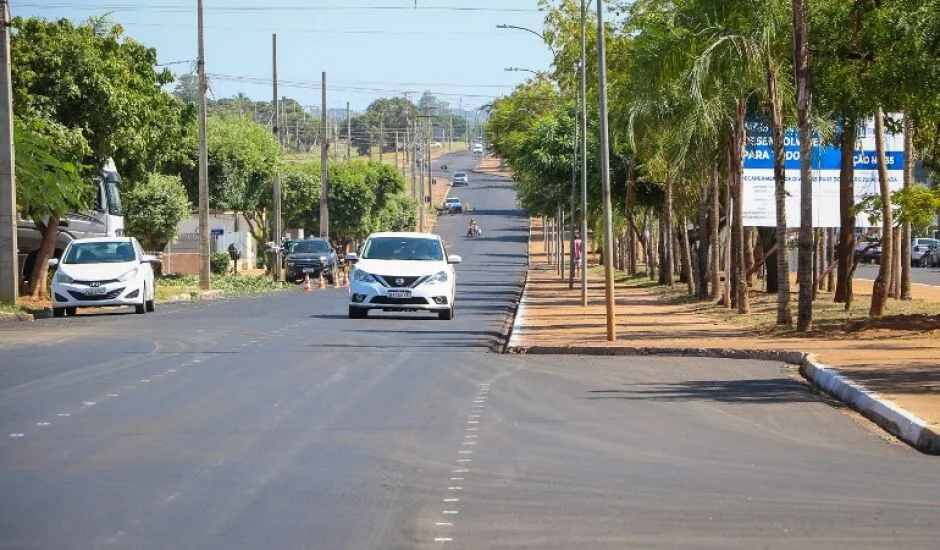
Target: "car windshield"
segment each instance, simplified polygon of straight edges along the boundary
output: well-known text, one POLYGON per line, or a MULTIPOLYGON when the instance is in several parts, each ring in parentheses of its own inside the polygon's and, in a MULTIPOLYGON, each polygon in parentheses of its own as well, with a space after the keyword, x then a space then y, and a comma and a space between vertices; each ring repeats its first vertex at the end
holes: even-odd
POLYGON ((434 239, 415 237, 375 237, 368 240, 363 248, 362 259, 383 260, 428 261, 443 261, 443 252, 439 241, 434 239))
POLYGON ((324 241, 302 241, 294 244, 291 249, 291 253, 330 253, 331 251, 329 245, 324 241))
POLYGON ((85 264, 130 262, 137 260, 133 245, 129 242, 90 242, 88 243, 72 243, 63 261, 64 264, 85 264))
POLYGON ((922 239, 917 239, 917 245, 923 246, 927 246, 932 248, 940 246, 940 240, 934 239, 922 239))
POLYGON ((456 204, 460 203, 460 199, 458 198, 448 198, 446 201, 447 203, 456 204))
POLYGON ((466 176, 466 174, 462 172, 455 172, 454 175, 455 178, 462 178, 466 176))

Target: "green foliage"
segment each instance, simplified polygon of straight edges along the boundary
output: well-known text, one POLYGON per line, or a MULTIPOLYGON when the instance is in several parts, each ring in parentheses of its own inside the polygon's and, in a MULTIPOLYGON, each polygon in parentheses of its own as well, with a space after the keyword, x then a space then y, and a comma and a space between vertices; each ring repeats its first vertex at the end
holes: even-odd
MULTIPOLYGON (((251 276, 218 274, 212 278, 212 286, 214 290, 220 290, 227 293, 238 294, 267 292, 294 289, 297 285, 273 281, 270 277, 260 276, 251 276)), ((196 291, 199 282, 197 276, 173 274, 160 277, 156 282, 157 288, 188 290, 196 291)))
POLYGON ((347 165, 333 164, 329 166, 330 198, 330 218, 331 234, 336 236, 340 241, 364 238, 371 230, 373 222, 373 210, 376 204, 376 195, 367 182, 368 163, 352 162, 347 165))
POLYGON ((167 176, 159 174, 149 174, 145 180, 134 185, 131 190, 123 195, 126 213, 125 232, 138 238, 147 250, 161 250, 175 237, 180 223, 190 215, 192 207, 187 197, 186 190, 178 176, 167 176))
POLYGON ((319 174, 319 163, 286 165, 281 177, 282 197, 282 216, 285 228, 303 228, 306 234, 316 234, 319 230, 321 184, 319 174))
MULTIPOLYGON (((250 230, 258 241, 264 241, 264 215, 271 205, 273 190, 273 179, 281 161, 282 149, 269 129, 245 117, 231 116, 216 116, 207 120, 208 167, 210 208, 235 211, 244 214, 250 230)), ((195 170, 187 170, 184 175, 184 180, 191 202, 198 203, 198 175, 195 170)), ((190 152, 194 157, 198 153, 195 149, 190 152)))
MULTIPOLYGON (((905 223, 911 223, 914 233, 925 234, 927 229, 935 222, 937 212, 940 211, 940 189, 932 189, 922 184, 915 184, 909 188, 896 190, 891 196, 891 201, 894 212, 892 217, 895 224, 899 226, 905 223)), ((854 208, 855 214, 864 213, 872 225, 878 225, 882 219, 882 197, 878 194, 871 194, 865 196, 854 208)))
POLYGON ((13 100, 22 119, 53 121, 68 129, 80 131, 87 144, 85 164, 96 170, 108 157, 113 157, 123 175, 133 180, 143 179, 144 173, 186 163, 187 135, 191 133, 195 111, 161 88, 172 80, 169 71, 154 72, 157 51, 126 37, 120 25, 112 25, 102 18, 77 26, 65 19, 50 21, 37 18, 14 18, 11 44, 13 100))
POLYGON ((15 167, 17 182, 17 209, 26 217, 42 222, 51 215, 60 217, 70 211, 87 207, 93 194, 94 189, 90 182, 81 177, 81 159, 88 146, 78 130, 71 130, 53 122, 39 119, 27 121, 15 117, 14 124, 15 146, 16 150, 15 167))
POLYGON ((412 231, 416 227, 418 220, 418 202, 411 198, 403 195, 392 195, 377 214, 374 231, 412 231))
MULTIPOLYGON (((210 269, 211 273, 219 275, 226 274, 229 270, 232 262, 229 256, 226 252, 215 252, 210 255, 210 269)), ((219 288, 215 285, 212 285, 216 288, 219 288)))

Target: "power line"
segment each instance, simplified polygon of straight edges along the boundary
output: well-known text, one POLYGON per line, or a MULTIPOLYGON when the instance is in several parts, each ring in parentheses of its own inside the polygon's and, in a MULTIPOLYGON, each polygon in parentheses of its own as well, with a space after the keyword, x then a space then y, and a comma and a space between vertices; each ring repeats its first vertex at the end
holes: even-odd
MULTIPOLYGON (((391 6, 387 5, 339 6, 300 6, 276 5, 274 6, 216 6, 203 8, 207 12, 230 13, 268 13, 272 12, 293 13, 338 11, 366 11, 412 12, 416 11, 437 12, 520 13, 540 13, 541 10, 529 8, 484 7, 476 6, 391 6)), ((92 4, 44 3, 28 2, 18 6, 39 9, 73 9, 91 11, 111 10, 110 11, 163 12, 174 13, 179 12, 192 13, 192 6, 184 4, 141 5, 113 3, 92 4)))

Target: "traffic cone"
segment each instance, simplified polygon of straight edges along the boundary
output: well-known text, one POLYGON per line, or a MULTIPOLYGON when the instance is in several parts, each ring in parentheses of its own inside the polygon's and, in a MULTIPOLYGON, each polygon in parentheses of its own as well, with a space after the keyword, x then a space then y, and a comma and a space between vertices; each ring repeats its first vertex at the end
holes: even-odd
POLYGON ((319 289, 325 289, 325 285, 324 278, 322 272, 321 272, 319 277, 318 288, 319 289))
POLYGON ((340 270, 336 270, 334 271, 333 282, 333 287, 336 288, 341 288, 342 286, 342 282, 340 279, 342 275, 342 271, 340 270))
POLYGON ((308 274, 305 274, 303 290, 305 291, 303 292, 312 292, 312 286, 308 274))
POLYGON ((341 270, 342 279, 342 283, 343 287, 348 288, 349 286, 349 279, 347 270, 345 268, 341 270))

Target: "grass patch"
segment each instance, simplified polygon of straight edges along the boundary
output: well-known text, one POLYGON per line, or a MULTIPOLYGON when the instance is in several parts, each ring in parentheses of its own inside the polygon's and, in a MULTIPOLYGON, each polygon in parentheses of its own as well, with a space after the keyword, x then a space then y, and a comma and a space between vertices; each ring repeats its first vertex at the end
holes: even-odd
POLYGON ((29 296, 21 296, 15 304, 0 304, 0 313, 25 314, 37 314, 51 308, 51 301, 47 299, 45 300, 38 300, 34 299, 29 296))
MULTIPOLYGON (((211 289, 224 291, 228 294, 246 294, 287 290, 297 287, 293 283, 281 282, 275 282, 270 277, 260 276, 213 275, 211 279, 211 289)), ((171 274, 159 278, 156 282, 156 288, 158 300, 185 294, 195 297, 200 293, 198 276, 171 274)))

